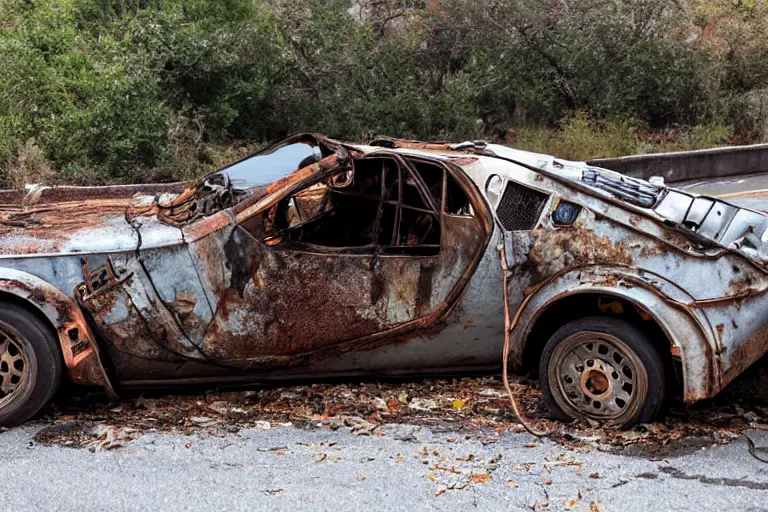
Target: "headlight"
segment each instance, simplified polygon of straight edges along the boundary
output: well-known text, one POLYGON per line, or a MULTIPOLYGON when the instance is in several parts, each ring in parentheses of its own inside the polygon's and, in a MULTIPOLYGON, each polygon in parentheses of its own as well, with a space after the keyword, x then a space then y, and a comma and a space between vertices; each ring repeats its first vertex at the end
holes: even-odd
POLYGON ((570 202, 561 200, 555 209, 552 214, 552 219, 555 225, 564 226, 573 225, 581 210, 581 206, 575 204, 570 202))

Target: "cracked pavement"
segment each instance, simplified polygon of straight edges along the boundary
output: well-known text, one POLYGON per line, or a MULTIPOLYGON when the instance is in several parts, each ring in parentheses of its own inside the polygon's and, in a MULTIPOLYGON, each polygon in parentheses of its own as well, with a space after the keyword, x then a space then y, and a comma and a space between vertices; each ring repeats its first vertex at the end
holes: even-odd
POLYGON ((567 447, 550 440, 538 440, 525 433, 454 430, 439 426, 381 425, 368 435, 354 435, 349 428, 303 427, 273 425, 211 435, 203 431, 193 433, 147 432, 115 451, 92 451, 37 443, 33 438, 44 424, 31 424, 0 434, 0 449, 5 457, 0 469, 0 499, 5 510, 67 510, 94 511, 147 510, 407 510, 583 510, 587 511, 708 510, 766 510, 765 493, 768 488, 768 465, 750 455, 750 438, 757 454, 768 446, 766 431, 748 430, 727 444, 709 444, 652 456, 629 455, 596 446, 567 447))

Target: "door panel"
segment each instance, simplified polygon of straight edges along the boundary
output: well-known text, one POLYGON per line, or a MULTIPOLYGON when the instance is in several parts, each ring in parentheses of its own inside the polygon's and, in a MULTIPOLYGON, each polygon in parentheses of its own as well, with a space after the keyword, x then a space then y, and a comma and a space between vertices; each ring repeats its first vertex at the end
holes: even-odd
POLYGON ((378 301, 382 286, 371 266, 371 258, 366 256, 316 254, 270 247, 255 239, 240 226, 228 233, 217 233, 193 243, 190 247, 200 266, 201 277, 212 289, 215 312, 202 341, 211 356, 220 360, 253 360, 258 363, 315 351, 332 343, 364 336, 381 330, 384 304, 378 301))
POLYGON ((264 220, 249 219, 240 226, 228 226, 188 245, 189 254, 213 313, 205 329, 185 328, 185 333, 209 361, 243 369, 273 368, 305 362, 312 356, 324 356, 352 349, 360 343, 388 343, 414 330, 435 329, 437 323, 456 301, 484 251, 489 234, 485 222, 475 215, 443 215, 441 197, 433 199, 434 189, 442 195, 442 187, 433 185, 431 193, 417 174, 406 171, 394 178, 387 175, 406 163, 391 159, 372 175, 361 174, 379 164, 356 162, 355 185, 338 190, 316 183, 280 200, 271 210, 259 214, 264 220), (414 212, 408 225, 401 223, 405 211, 414 212), (398 202, 404 188, 408 191, 408 204, 398 202), (391 207, 392 219, 384 218, 385 207, 391 207))

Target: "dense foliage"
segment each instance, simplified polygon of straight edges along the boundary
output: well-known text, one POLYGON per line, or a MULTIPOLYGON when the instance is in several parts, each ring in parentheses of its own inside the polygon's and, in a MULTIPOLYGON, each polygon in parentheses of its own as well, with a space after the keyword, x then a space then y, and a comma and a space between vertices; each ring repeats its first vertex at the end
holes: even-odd
POLYGON ((361 0, 0 0, 0 180, 6 185, 27 181, 110 182, 189 177, 248 152, 265 141, 298 131, 321 131, 340 138, 359 140, 380 134, 419 139, 492 138, 578 158, 671 147, 687 147, 761 140, 768 129, 768 4, 760 0, 361 0))

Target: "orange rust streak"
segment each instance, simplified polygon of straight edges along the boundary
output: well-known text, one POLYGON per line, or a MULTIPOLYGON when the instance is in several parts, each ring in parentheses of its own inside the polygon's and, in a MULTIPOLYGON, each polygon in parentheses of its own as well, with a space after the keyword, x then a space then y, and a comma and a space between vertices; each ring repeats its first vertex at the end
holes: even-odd
POLYGON ((527 303, 533 295, 528 295, 516 312, 514 319, 512 319, 509 310, 508 286, 509 272, 505 247, 503 243, 499 247, 500 256, 503 279, 503 298, 505 329, 505 340, 503 349, 502 372, 502 378, 505 389, 507 393, 514 413, 519 421, 528 432, 537 437, 545 437, 551 435, 554 431, 553 425, 548 425, 543 429, 539 428, 538 425, 533 425, 527 417, 521 410, 509 383, 508 372, 511 333, 518 322, 522 311, 527 303))
POLYGON ((451 143, 437 143, 425 142, 409 140, 398 140, 393 141, 396 148, 411 149, 423 149, 430 150, 451 151, 451 143))
POLYGON ((229 212, 225 210, 195 222, 190 225, 182 227, 184 238, 187 242, 192 242, 200 239, 231 224, 233 219, 229 212))
POLYGON ((110 398, 116 398, 117 395, 107 375, 99 354, 98 346, 90 329, 79 310, 71 307, 70 311, 73 321, 59 328, 58 332, 68 376, 72 382, 78 384, 103 387, 110 398), (72 344, 67 332, 74 327, 78 329, 79 341, 87 341, 90 347, 73 356, 72 351, 72 344))
POLYGON ((337 154, 333 154, 309 166, 303 168, 268 186, 267 189, 268 196, 262 198, 257 202, 246 208, 236 214, 236 222, 240 223, 255 215, 276 203, 280 193, 290 188, 296 188, 297 185, 305 181, 316 174, 334 169, 341 164, 341 160, 337 154))
POLYGON ((104 221, 105 214, 113 213, 117 214, 122 213, 135 204, 135 199, 121 199, 92 200, 56 203, 30 207, 0 205, 0 234, 19 231, 32 234, 46 232, 51 232, 62 237, 68 233, 99 224, 104 221))
POLYGON ((470 165, 475 163, 479 160, 478 159, 474 157, 451 157, 450 162, 460 166, 466 165, 470 165))
POLYGON ((329 169, 337 165, 339 160, 338 156, 334 154, 306 167, 302 168, 291 174, 271 184, 267 188, 267 192, 271 194, 288 186, 304 180, 314 174, 326 169, 329 169))

